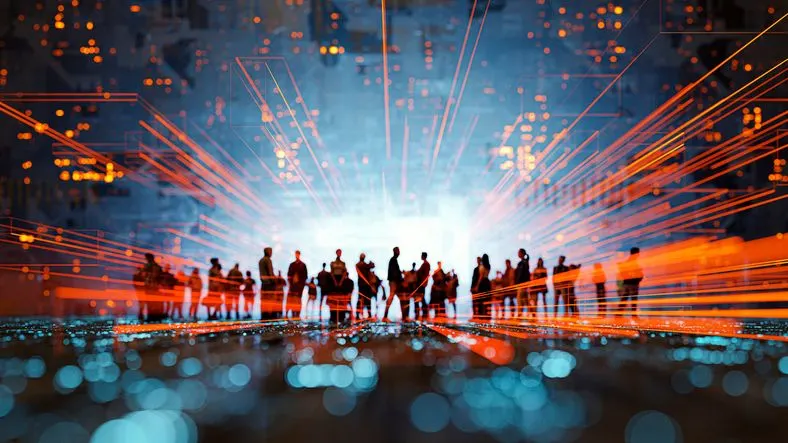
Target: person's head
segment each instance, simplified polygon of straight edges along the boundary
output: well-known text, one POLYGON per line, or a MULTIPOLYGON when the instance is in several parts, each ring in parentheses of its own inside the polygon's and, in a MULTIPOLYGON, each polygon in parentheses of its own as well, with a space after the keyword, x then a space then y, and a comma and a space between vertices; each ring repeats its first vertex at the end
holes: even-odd
POLYGON ((544 263, 543 258, 539 257, 537 261, 537 267, 544 267, 544 263))
POLYGON ((210 262, 213 266, 218 266, 219 264, 219 259, 217 258, 212 258, 211 257, 210 262))
POLYGON ((339 260, 340 257, 341 259, 342 251, 341 249, 337 249, 336 252, 336 256, 339 260))
POLYGON ((600 263, 595 263, 593 267, 594 267, 595 270, 601 270, 602 268, 602 264, 600 263))
POLYGON ((233 268, 233 269, 238 270, 239 270, 239 265, 240 267, 239 263, 236 263, 233 268))
POLYGON ((295 253, 295 258, 296 260, 300 260, 301 254, 302 253, 298 250, 296 250, 295 253))
POLYGON ((153 262, 155 258, 153 254, 151 253, 146 253, 145 256, 146 261, 149 262, 153 262))
POLYGON ((400 249, 398 247, 394 247, 393 249, 393 253, 394 257, 398 257, 400 254, 400 249))
POLYGON ((193 268, 192 273, 192 275, 196 275, 195 276, 199 275, 199 269, 197 268, 193 268))
POLYGON ((559 256, 558 261, 559 265, 563 265, 566 259, 566 257, 562 255, 563 256, 559 256))
POLYGON ((477 265, 481 265, 482 261, 481 257, 477 257, 476 259, 477 265))
POLYGON ((526 251, 524 248, 520 248, 518 251, 518 256, 520 259, 524 259, 526 255, 526 251))
POLYGON ((442 262, 438 261, 437 264, 438 269, 441 269, 442 267, 442 262))
POLYGON ((272 255, 272 249, 271 247, 268 247, 264 248, 264 256, 269 257, 269 259, 272 255))
POLYGON ((634 256, 638 256, 640 252, 640 251, 639 247, 632 247, 630 250, 630 255, 634 256))
POLYGON ((421 254, 421 258, 422 260, 426 260, 428 255, 426 252, 422 252, 421 254))
POLYGON ((362 253, 361 252, 359 260, 363 262, 364 261, 366 257, 365 253, 362 253))
POLYGON ((323 264, 322 262, 322 269, 325 270, 326 266, 326 265, 325 261, 323 264))
POLYGON ((489 257, 487 254, 483 254, 482 259, 482 263, 489 271, 490 267, 490 262, 489 257))
POLYGON ((506 267, 509 268, 511 267, 511 261, 510 259, 506 259, 505 262, 506 267))
POLYGON ((315 278, 313 277, 310 278, 310 283, 314 283, 315 278))
POLYGON ((280 278, 282 275, 282 273, 280 269, 277 273, 277 274, 280 278))
POLYGON ((502 272, 500 271, 496 271, 496 276, 497 278, 501 278, 502 276, 502 272))
POLYGON ((416 263, 414 261, 412 264, 412 268, 414 271, 416 267, 416 263))
POLYGON ((251 275, 251 271, 246 271, 246 274, 245 274, 247 278, 251 278, 252 274, 251 275))

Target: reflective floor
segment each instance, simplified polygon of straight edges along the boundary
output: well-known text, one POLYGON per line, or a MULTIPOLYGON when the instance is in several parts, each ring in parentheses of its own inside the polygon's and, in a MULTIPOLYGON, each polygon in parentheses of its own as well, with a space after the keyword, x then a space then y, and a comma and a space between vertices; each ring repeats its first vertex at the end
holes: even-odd
MULTIPOLYGON (((120 324, 104 321, 72 321, 56 324, 44 320, 4 322, 0 334, 0 441, 41 442, 136 442, 313 441, 461 442, 465 441, 734 442, 784 441, 784 425, 788 404, 788 356, 782 324, 746 324, 735 333, 726 333, 726 324, 718 324, 719 335, 659 332, 654 319, 603 328, 580 320, 560 326, 545 324, 363 323, 339 329, 313 323, 222 322, 175 324, 120 324), (758 339, 758 334, 769 334, 769 340, 758 339)), ((692 330, 691 321, 675 319, 673 324, 692 330)))

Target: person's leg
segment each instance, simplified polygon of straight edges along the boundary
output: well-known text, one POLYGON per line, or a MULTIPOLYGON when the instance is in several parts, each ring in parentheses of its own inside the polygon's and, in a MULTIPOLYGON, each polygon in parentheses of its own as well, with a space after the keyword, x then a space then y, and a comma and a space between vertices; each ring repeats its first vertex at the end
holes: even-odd
POLYGON ((553 307, 554 313, 554 317, 557 317, 559 303, 562 291, 562 289, 558 287, 557 287, 555 288, 554 289, 554 302, 553 307))
POLYGON ((398 285, 394 282, 389 282, 390 291, 387 298, 384 313, 382 320, 386 321, 388 318, 390 307, 394 298, 397 293, 398 285))
POLYGON ((632 286, 631 295, 631 304, 632 308, 631 309, 634 316, 638 316, 638 303, 639 291, 639 287, 638 285, 634 285, 632 286))

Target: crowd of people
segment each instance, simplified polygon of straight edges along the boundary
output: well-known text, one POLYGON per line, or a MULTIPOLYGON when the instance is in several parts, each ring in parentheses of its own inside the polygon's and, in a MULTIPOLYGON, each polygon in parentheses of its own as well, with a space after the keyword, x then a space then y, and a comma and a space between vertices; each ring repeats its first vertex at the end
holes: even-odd
MULTIPOLYGON (((402 271, 399 265, 400 249, 395 247, 387 268, 388 294, 375 270, 377 266, 362 253, 355 267, 357 282, 352 281, 339 248, 334 259, 311 278, 298 250, 284 277, 281 271, 275 273, 272 258, 273 250, 268 246, 258 264, 259 288, 250 271, 242 272, 237 262, 225 275, 217 257, 210 260, 207 289, 204 294, 203 280, 197 267, 187 276, 182 270, 173 275, 170 265, 160 266, 152 254, 146 254, 146 263, 134 273, 133 282, 138 292, 140 320, 159 321, 168 318, 196 319, 200 305, 207 308, 209 320, 252 318, 255 299, 259 295, 260 319, 275 320, 300 307, 304 291, 308 296, 304 312, 321 312, 324 305, 328 306, 332 322, 338 323, 354 319, 373 318, 388 319, 394 297, 400 301, 402 321, 427 319, 432 311, 435 317, 456 316, 459 279, 454 270, 445 271, 441 262, 432 270, 426 251, 421 254, 421 264, 413 262, 410 270, 402 271), (357 306, 353 307, 351 301, 353 292, 357 292, 357 306), (285 295, 291 302, 285 306, 285 295), (414 308, 411 316, 411 302, 414 308)), ((503 269, 490 278, 492 268, 488 254, 477 257, 477 265, 473 272, 470 289, 474 316, 483 320, 503 317, 507 306, 514 311, 514 316, 537 317, 540 295, 545 316, 552 306, 553 316, 557 316, 561 305, 565 316, 579 316, 575 289, 581 270, 581 264, 567 264, 565 256, 560 256, 552 271, 553 303, 548 305, 548 272, 541 257, 532 270, 526 249, 519 249, 516 267, 508 258, 503 269)), ((639 287, 644 274, 638 262, 640 249, 632 248, 628 259, 618 264, 618 306, 636 313, 639 287)), ((597 262, 593 267, 592 278, 595 288, 598 313, 605 314, 609 305, 604 268, 597 262)))

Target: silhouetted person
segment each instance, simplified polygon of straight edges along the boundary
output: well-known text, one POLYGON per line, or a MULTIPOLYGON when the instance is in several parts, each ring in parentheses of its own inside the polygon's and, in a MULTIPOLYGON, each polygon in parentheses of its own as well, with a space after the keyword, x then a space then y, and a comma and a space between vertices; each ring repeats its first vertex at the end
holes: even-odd
POLYGON ((479 305, 480 301, 478 295, 478 288, 480 272, 481 262, 481 256, 476 258, 477 265, 473 271, 471 285, 470 289, 472 301, 472 305, 473 311, 475 315, 480 315, 479 305))
POLYGON ((569 314, 568 302, 569 300, 569 287, 566 275, 562 275, 569 271, 569 268, 565 264, 566 257, 562 255, 559 257, 557 266, 553 267, 554 302, 554 316, 557 316, 558 311, 559 301, 563 301, 564 309, 564 316, 569 314))
POLYGON ((450 305, 455 319, 457 318, 457 309, 456 304, 459 281, 457 276, 454 270, 452 270, 448 281, 447 294, 448 303, 447 310, 447 317, 448 315, 448 309, 450 305))
POLYGON ((144 305, 140 307, 140 318, 142 321, 142 312, 144 307, 147 314, 147 321, 159 321, 163 319, 164 315, 164 308, 159 289, 160 289, 162 268, 155 261, 153 254, 145 253, 146 262, 143 268, 144 279, 144 283, 146 298, 144 305))
POLYGON ((165 300, 162 304, 162 312, 163 318, 167 318, 172 310, 174 310, 174 306, 177 298, 176 296, 175 289, 177 282, 175 276, 171 271, 171 267, 169 263, 166 263, 160 275, 160 282, 159 287, 165 297, 165 300))
POLYGON ((175 312, 178 311, 178 315, 181 319, 186 317, 185 307, 184 305, 187 298, 186 290, 188 281, 188 278, 181 268, 179 269, 175 276, 175 292, 177 296, 177 301, 173 310, 171 317, 175 318, 175 312))
MULTIPOLYGON (((402 311, 403 315, 402 320, 410 319, 410 303, 414 296, 414 292, 416 287, 417 275, 416 264, 414 261, 411 270, 403 272, 403 289, 400 293, 400 300, 402 307, 402 311)), ((418 306, 416 306, 415 310, 418 310, 418 306)))
POLYGON ((190 290, 189 303, 189 312, 188 319, 195 320, 197 316, 203 289, 203 282, 198 268, 194 268, 188 280, 188 286, 190 290))
POLYGON ((603 268, 600 263, 595 263, 593 267, 592 280, 595 286, 598 312, 600 315, 604 315, 606 311, 606 276, 603 268))
POLYGON ((242 271, 240 271, 238 262, 227 274, 227 287, 226 291, 227 309, 226 318, 229 319, 232 317, 232 313, 235 312, 236 319, 240 319, 240 299, 241 287, 244 281, 244 277, 242 271))
MULTIPOLYGON (((436 318, 445 313, 444 305, 447 297, 446 292, 447 294, 448 281, 447 274, 443 271, 441 261, 437 262, 437 267, 435 271, 432 275, 433 282, 430 293, 429 309, 434 310, 436 318)), ((427 312, 428 315, 429 310, 427 312)))
POLYGON ((283 318, 286 314, 287 309, 285 307, 285 312, 283 315, 283 306, 285 299, 285 295, 286 279, 282 275, 281 270, 277 272, 275 280, 275 287, 273 301, 274 299, 273 314, 272 314, 274 318, 283 318))
POLYGON ((539 294, 542 294, 542 298, 543 310, 546 318, 548 311, 548 305, 546 296, 548 292, 547 280, 548 274, 542 258, 538 258, 538 260, 531 277, 533 282, 529 290, 529 304, 533 299, 534 312, 536 312, 538 305, 539 294))
POLYGON ((338 290, 342 288, 344 279, 346 278, 347 272, 347 268, 344 261, 341 260, 342 250, 337 248, 336 253, 336 259, 331 262, 331 275, 333 280, 334 288, 338 290))
POLYGON ((636 246, 630 249, 630 256, 621 265, 621 269, 623 288, 623 292, 621 298, 621 302, 622 308, 626 309, 627 303, 629 300, 630 312, 633 315, 637 315, 639 290, 640 283, 644 277, 643 271, 638 262, 640 251, 636 246))
POLYGON ((255 295, 255 291, 256 283, 252 276, 251 271, 246 271, 246 277, 243 281, 243 289, 242 293, 244 300, 244 306, 245 314, 246 318, 252 318, 252 312, 255 295))
MULTIPOLYGON (((388 319, 389 310, 394 297, 400 293, 403 280, 401 271, 397 260, 400 254, 400 249, 396 246, 393 250, 393 256, 390 260, 388 265, 387 278, 389 282, 389 293, 383 317, 384 321, 388 319)), ((403 302, 403 312, 405 310, 403 302)))
POLYGON ((531 277, 530 270, 529 257, 525 249, 521 248, 518 251, 519 260, 515 272, 515 283, 517 286, 517 314, 518 318, 522 313, 524 307, 528 314, 536 314, 536 300, 532 302, 527 285, 530 281, 531 277))
POLYGON ((317 278, 317 283, 320 289, 320 301, 318 305, 318 312, 319 317, 322 317, 322 306, 327 300, 328 295, 332 292, 332 280, 331 275, 326 269, 326 263, 322 263, 322 270, 318 273, 317 278))
POLYGON ((363 313, 365 306, 369 312, 370 318, 372 315, 372 299, 376 292, 377 291, 373 291, 372 276, 372 270, 376 265, 372 262, 367 263, 365 260, 367 256, 363 253, 360 253, 359 261, 356 265, 356 272, 358 276, 358 301, 357 316, 359 319, 363 318, 363 313))
POLYGON ((489 307, 490 294, 492 287, 489 275, 491 267, 489 257, 487 254, 482 254, 481 263, 478 267, 478 282, 476 288, 478 303, 478 310, 480 319, 485 320, 490 320, 489 307))
POLYGON ((221 308, 221 299, 225 284, 221 265, 218 258, 212 258, 210 262, 212 266, 209 271, 209 283, 208 287, 209 293, 207 299, 208 303, 208 319, 210 320, 217 319, 221 308))
POLYGON ((264 250, 264 255, 258 263, 259 268, 260 286, 260 306, 262 319, 272 319, 274 315, 274 310, 275 300, 274 300, 276 285, 276 275, 275 277, 272 261, 272 248, 266 247, 264 250))
POLYGON ((569 302, 567 306, 569 307, 568 312, 573 315, 577 316, 579 314, 575 291, 575 286, 577 281, 579 277, 581 265, 573 264, 569 266, 569 269, 566 274, 567 284, 568 298, 569 302))
MULTIPOLYGON (((375 297, 375 301, 374 305, 375 309, 375 313, 374 315, 376 318, 380 316, 379 309, 380 301, 386 299, 386 293, 385 289, 382 285, 382 282, 379 276, 373 271, 371 271, 370 283, 372 287, 372 293, 375 297)), ((370 317, 374 316, 370 310, 370 317)))
POLYGON ((288 305, 296 302, 300 305, 302 295, 307 282, 308 274, 306 264, 301 259, 301 252, 297 250, 295 252, 295 259, 289 266, 287 275, 288 281, 288 305))
POLYGON ((136 269, 136 271, 132 278, 132 282, 138 302, 138 318, 140 321, 144 320, 144 312, 143 308, 147 306, 146 295, 145 275, 144 268, 141 266, 136 269))
MULTIPOLYGON (((315 283, 315 279, 314 277, 309 280, 307 286, 308 298, 306 304, 306 311, 308 317, 311 313, 318 302, 317 291, 317 284, 315 283)), ((318 320, 320 315, 318 311, 318 320)))
POLYGON ((416 274, 416 279, 414 291, 415 297, 415 301, 414 305, 416 318, 426 318, 428 314, 425 297, 426 293, 426 288, 430 278, 431 265, 427 260, 428 255, 426 252, 422 252, 421 256, 422 262, 416 274))
MULTIPOLYGON (((515 306, 516 291, 513 287, 516 282, 516 271, 512 266, 511 259, 505 259, 505 267, 502 278, 503 282, 503 287, 507 289, 503 292, 504 300, 502 306, 504 310, 507 300, 510 307, 515 306)), ((503 310, 500 315, 503 316, 503 310)))

